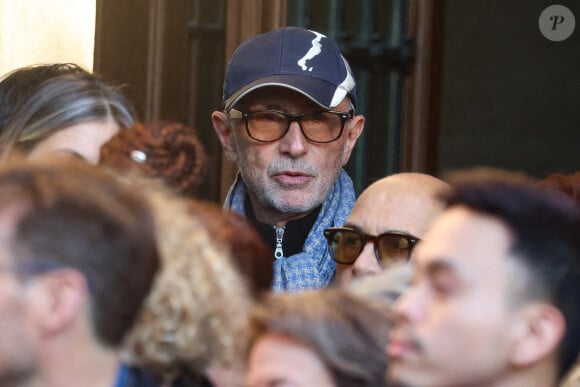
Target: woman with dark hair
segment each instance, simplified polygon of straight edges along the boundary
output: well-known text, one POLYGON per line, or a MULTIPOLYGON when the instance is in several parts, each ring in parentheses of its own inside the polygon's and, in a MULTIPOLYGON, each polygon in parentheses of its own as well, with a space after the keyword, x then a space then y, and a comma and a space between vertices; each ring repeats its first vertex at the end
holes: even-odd
POLYGON ((36 93, 42 83, 52 78, 66 74, 73 74, 85 72, 84 70, 75 64, 71 63, 55 63, 57 64, 36 65, 18 69, 7 74, 0 82, 0 130, 4 128, 7 122, 11 120, 14 116, 14 112, 18 109, 20 105, 36 93))
POLYGON ((73 64, 50 64, 32 66, 18 69, 8 74, 0 82, 0 158, 5 159, 11 152, 17 152, 31 158, 43 157, 59 154, 78 156, 95 165, 98 161, 100 147, 122 128, 132 126, 134 119, 133 111, 118 88, 109 85, 95 75, 73 64))

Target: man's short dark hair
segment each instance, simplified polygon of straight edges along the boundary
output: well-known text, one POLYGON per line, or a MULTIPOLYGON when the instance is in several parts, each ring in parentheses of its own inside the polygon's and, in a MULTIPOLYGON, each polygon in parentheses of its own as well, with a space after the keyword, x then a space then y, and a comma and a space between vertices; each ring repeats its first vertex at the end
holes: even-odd
POLYGON ((12 208, 19 208, 13 219, 14 229, 13 237, 7 246, 15 261, 40 261, 78 270, 86 279, 90 294, 90 318, 96 338, 107 347, 117 348, 132 325, 150 288, 159 264, 155 238, 153 216, 146 199, 133 189, 93 166, 77 161, 35 163, 21 160, 14 163, 0 166, 0 213, 12 208))
POLYGON ((524 175, 503 171, 488 169, 480 169, 458 174, 450 178, 454 189, 442 195, 447 207, 456 206, 465 206, 477 212, 491 216, 500 220, 508 227, 513 235, 511 251, 521 265, 528 270, 529 278, 526 291, 530 299, 547 299, 561 311, 566 323, 566 330, 559 349, 560 375, 564 374, 576 361, 580 348, 580 206, 569 197, 559 192, 542 188, 532 179, 524 175))

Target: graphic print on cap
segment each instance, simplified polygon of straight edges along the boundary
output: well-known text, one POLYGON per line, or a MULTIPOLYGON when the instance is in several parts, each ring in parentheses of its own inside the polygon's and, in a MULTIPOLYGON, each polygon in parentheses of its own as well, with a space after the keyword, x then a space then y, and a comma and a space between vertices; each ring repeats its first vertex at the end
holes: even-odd
MULTIPOLYGON (((350 67, 345 58, 339 53, 341 59, 343 62, 346 69, 346 75, 344 80, 337 85, 329 105, 331 106, 337 106, 355 87, 356 83, 352 75, 350 67)), ((328 37, 321 33, 311 30, 307 30, 315 35, 314 39, 311 42, 312 45, 303 57, 298 60, 297 63, 303 71, 313 72, 314 66, 307 67, 306 63, 307 61, 312 60, 317 56, 321 54, 323 46, 321 40, 328 37)), ((316 69, 319 70, 325 71, 325 69, 316 69)))
POLYGON ((314 34, 315 34, 315 38, 312 41, 312 47, 308 51, 297 63, 304 71, 312 71, 313 67, 308 68, 306 65, 306 61, 311 59, 318 55, 322 52, 322 46, 320 43, 321 39, 327 37, 319 32, 308 30, 314 34))

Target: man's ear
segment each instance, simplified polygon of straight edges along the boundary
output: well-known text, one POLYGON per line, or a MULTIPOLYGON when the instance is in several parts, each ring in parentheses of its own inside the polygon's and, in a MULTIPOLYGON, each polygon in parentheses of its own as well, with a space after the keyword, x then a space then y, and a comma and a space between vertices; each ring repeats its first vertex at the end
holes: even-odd
POLYGON ((56 335, 65 330, 81 317, 87 306, 88 302, 89 292, 86 279, 81 273, 73 269, 62 269, 41 275, 34 279, 29 285, 27 291, 33 306, 33 317, 43 337, 48 337, 56 335))
POLYGON ((550 357, 556 357, 558 349, 565 332, 566 326, 564 318, 561 312, 553 305, 542 303, 535 303, 528 306, 524 307, 517 317, 516 325, 514 329, 514 344, 511 354, 511 360, 513 365, 519 368, 525 367, 550 357))
POLYGON ((232 128, 230 127, 226 113, 219 111, 214 111, 212 114, 212 121, 214 129, 215 130, 222 145, 225 154, 228 159, 234 163, 237 163, 237 154, 234 149, 232 145, 232 128))
POLYGON ((345 123, 346 136, 345 147, 345 151, 343 155, 342 166, 346 165, 355 146, 358 138, 360 137, 363 132, 364 127, 365 119, 363 115, 355 115, 353 118, 345 123))

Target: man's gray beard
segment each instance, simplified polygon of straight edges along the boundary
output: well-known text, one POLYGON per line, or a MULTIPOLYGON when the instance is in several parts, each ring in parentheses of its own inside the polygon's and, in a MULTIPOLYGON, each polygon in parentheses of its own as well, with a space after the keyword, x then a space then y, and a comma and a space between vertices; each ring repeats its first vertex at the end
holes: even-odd
MULTIPOLYGON (((342 167, 341 161, 345 150, 343 145, 339 155, 335 155, 337 162, 336 167, 336 172, 327 188, 326 192, 314 203, 301 207, 292 207, 283 204, 278 195, 275 195, 276 189, 272 192, 258 189, 253 190, 249 185, 248 190, 252 191, 260 205, 271 213, 275 212, 287 214, 296 214, 309 212, 321 205, 327 197, 328 193, 339 177, 342 167)), ((319 176, 320 172, 318 168, 311 165, 300 159, 292 159, 284 157, 272 162, 268 168, 267 172, 268 176, 286 170, 292 170, 299 171, 306 174, 314 176, 319 176)), ((238 138, 234 138, 234 145, 236 153, 242 154, 241 148, 237 142, 238 138)), ((243 173, 242 178, 248 185, 243 173)), ((245 168, 251 168, 247 164, 245 168)))
POLYGON ((269 190, 264 190, 259 197, 257 196, 258 199, 263 208, 270 208, 272 212, 275 212, 288 215, 297 214, 308 212, 319 206, 322 203, 309 203, 303 206, 289 205, 283 202, 280 198, 278 190, 274 189, 270 193, 269 190))
POLYGON ((322 203, 309 203, 309 205, 307 206, 300 207, 290 206, 286 206, 281 204, 277 204, 275 208, 278 212, 288 214, 299 214, 309 212, 320 205, 322 203))

